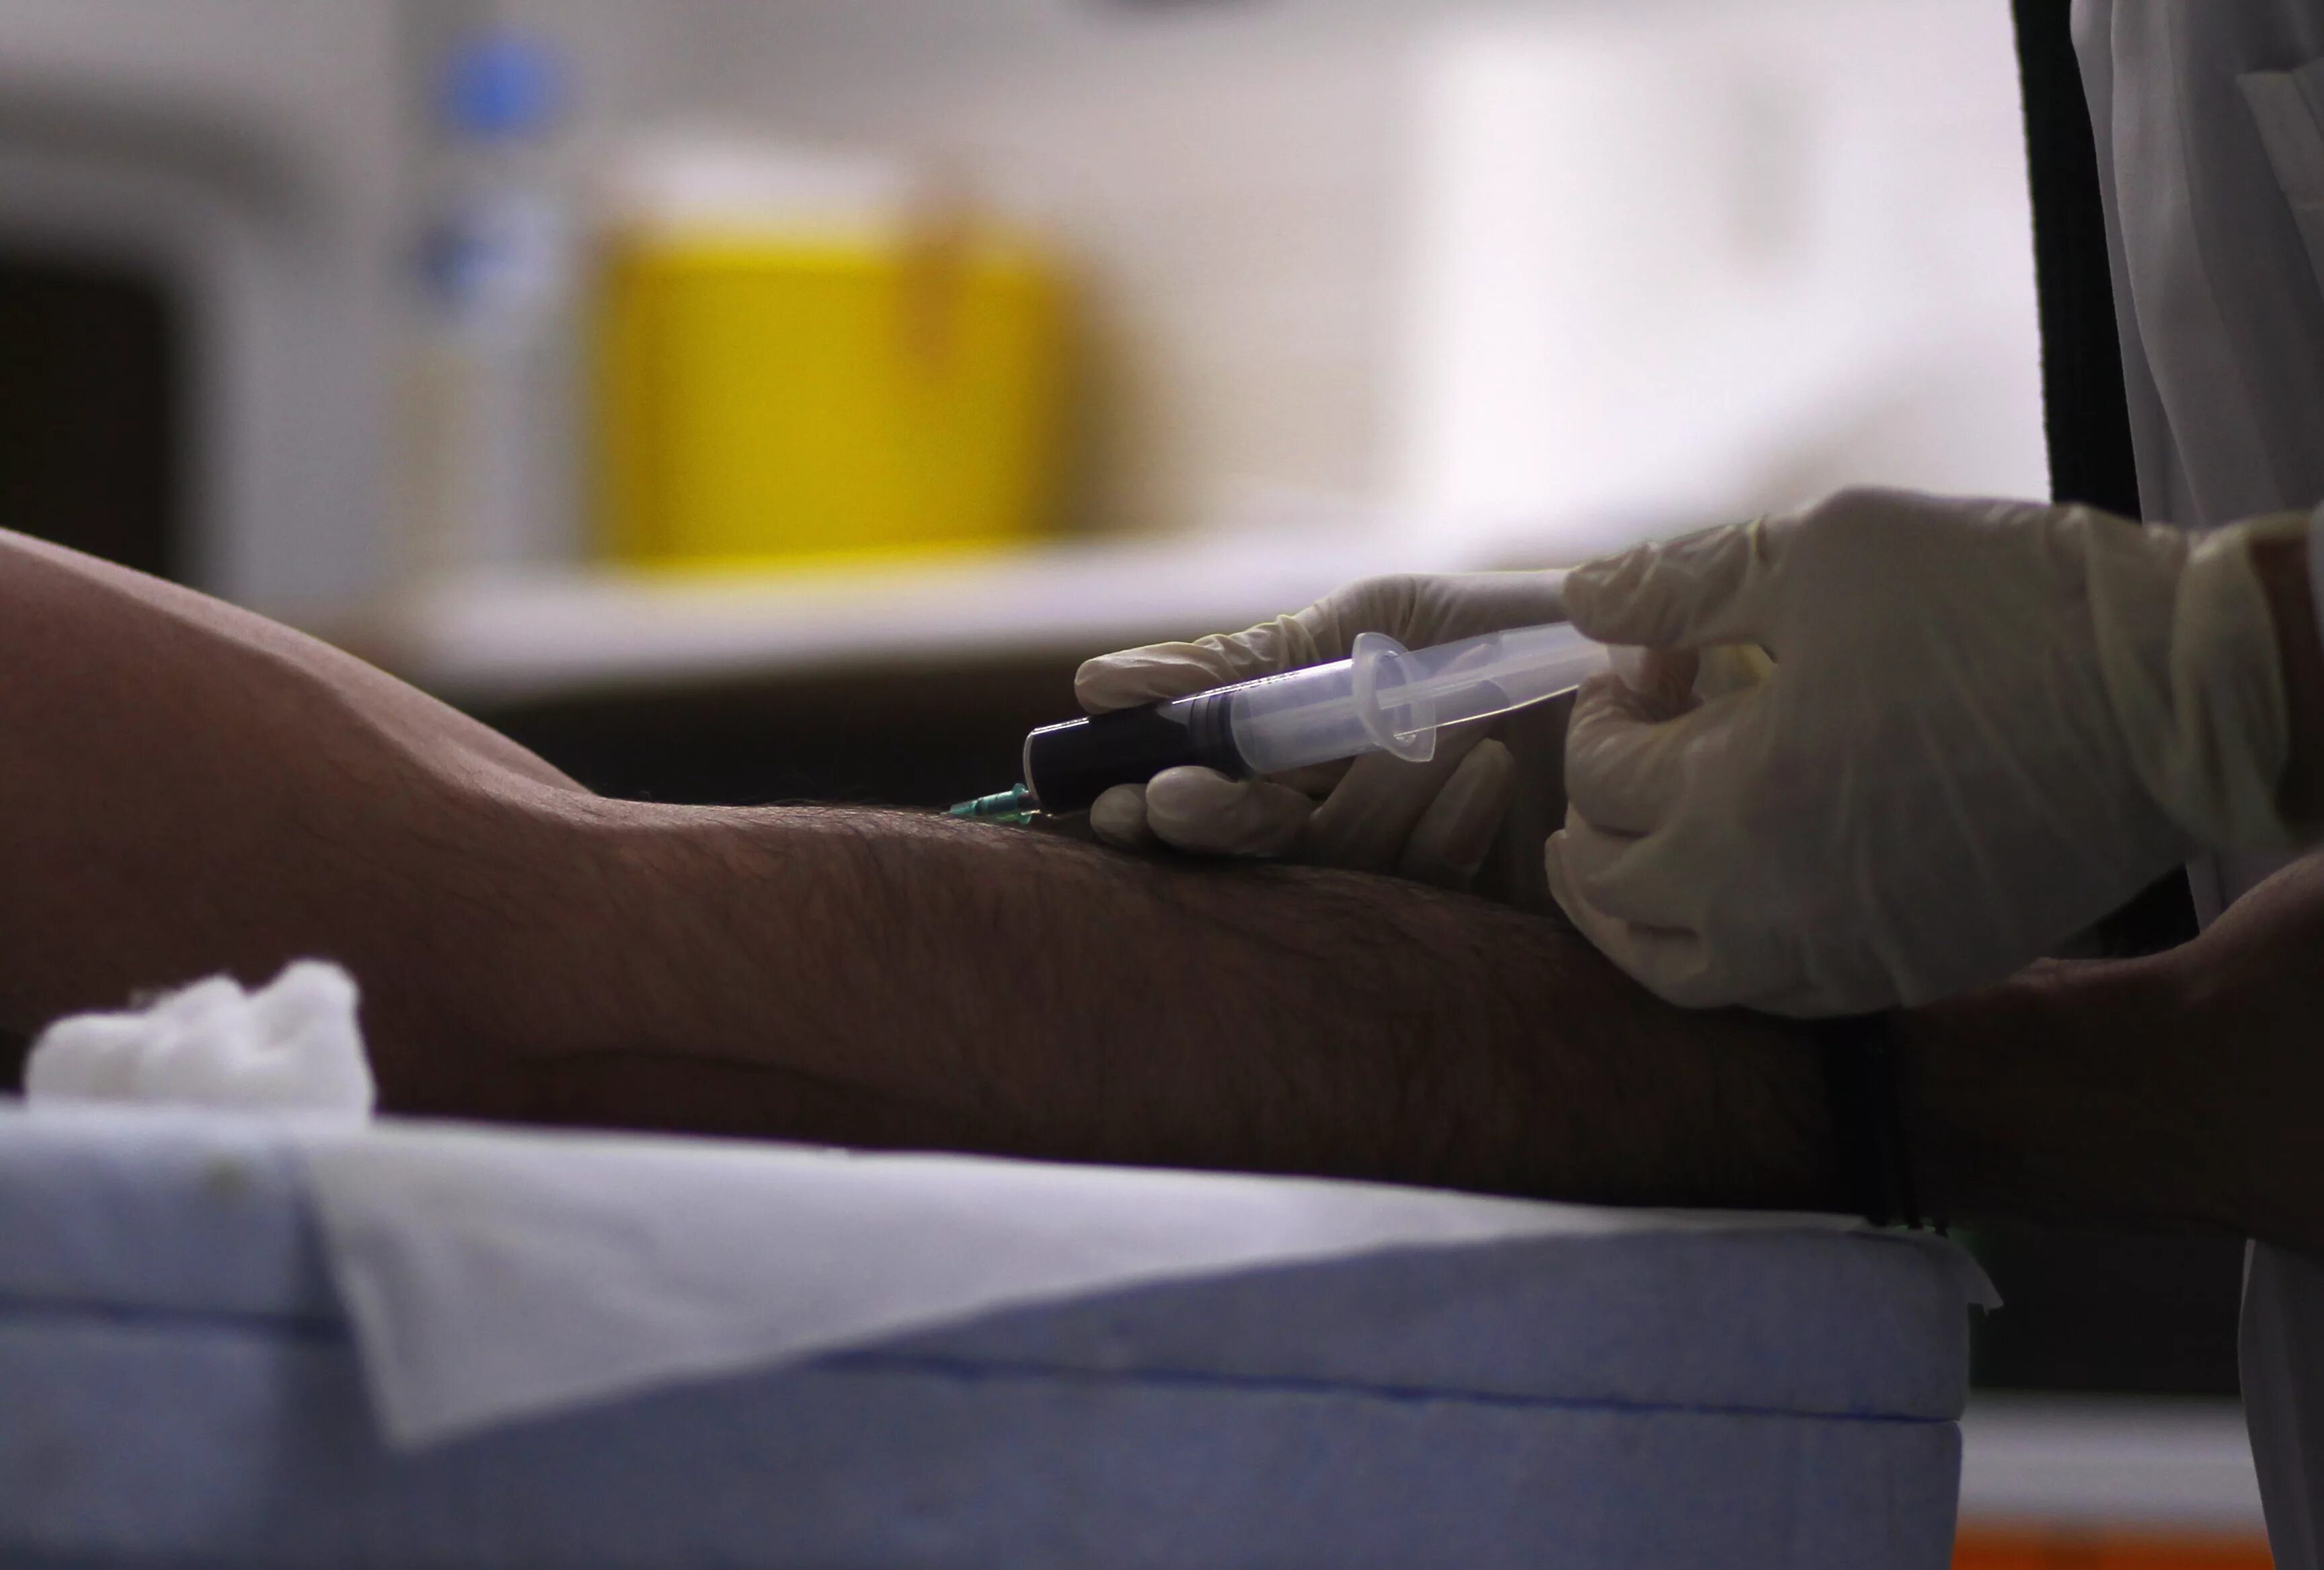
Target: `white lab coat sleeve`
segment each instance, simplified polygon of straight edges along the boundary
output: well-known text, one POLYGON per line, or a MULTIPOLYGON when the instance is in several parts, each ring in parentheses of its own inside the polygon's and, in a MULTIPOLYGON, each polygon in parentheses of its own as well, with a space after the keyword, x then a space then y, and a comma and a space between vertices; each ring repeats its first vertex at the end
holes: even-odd
MULTIPOLYGON (((2150 518, 2199 528, 2265 513, 2324 506, 2324 0, 2074 0, 2074 33, 2098 152, 2126 385, 2144 510, 2150 518)), ((2324 1570, 2324 1262, 2256 1242, 2247 1254, 2240 1352, 2243 1394, 2273 1553, 2279 1570, 2324 1570)), ((2189 869, 2205 920, 2271 869, 2248 858, 2210 857, 2189 869)), ((2324 528, 2310 535, 2310 582, 2324 588, 2324 528)))

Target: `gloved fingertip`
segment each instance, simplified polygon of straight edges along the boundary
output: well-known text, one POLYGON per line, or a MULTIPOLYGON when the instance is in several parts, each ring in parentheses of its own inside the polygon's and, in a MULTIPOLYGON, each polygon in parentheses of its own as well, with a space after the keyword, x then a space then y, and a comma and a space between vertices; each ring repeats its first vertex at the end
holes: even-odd
POLYGON ((1692 791, 1722 790, 1714 758, 1760 718, 1762 706, 1748 693, 1731 694, 1714 706, 1701 705, 1677 680, 1683 673, 1674 670, 1671 685, 1644 694, 1607 675, 1583 685, 1568 721, 1563 780, 1568 804, 1597 828, 1632 835, 1651 832, 1680 811, 1692 791))
POLYGON ((1720 525, 1666 540, 1651 540, 1571 569, 1563 584, 1564 606, 1574 627, 1600 642, 1673 648, 1731 640, 1734 628, 1752 622, 1751 589, 1763 531, 1757 522, 1720 525))
POLYGON ((1587 634, 1597 617, 1598 600, 1610 579, 1631 552, 1621 552, 1587 561, 1566 571, 1560 586, 1563 606, 1570 622, 1587 634))
POLYGON ((1115 689, 1118 686, 1114 654, 1086 660, 1076 670, 1073 684, 1074 698, 1085 713, 1095 715, 1120 706, 1115 699, 1115 689))
POLYGON ((1190 765, 1167 770, 1154 777, 1146 787, 1146 822, 1163 842, 1189 854, 1270 857, 1285 854, 1297 844, 1312 809, 1312 803, 1298 792, 1266 780, 1234 780, 1213 770, 1190 765))
POLYGON ((1550 836, 1545 846, 1545 869, 1552 898, 1574 926, 1618 965, 1628 969, 1623 956, 1629 947, 1625 938, 1630 924, 1600 909, 1590 900, 1573 859, 1573 830, 1563 828, 1550 836))
POLYGON ((1094 715, 1132 706, 1199 689, 1205 684, 1200 671, 1188 670, 1189 661, 1172 658, 1168 646, 1151 646, 1124 651, 1086 660, 1076 671, 1074 686, 1075 698, 1086 713, 1094 715))
POLYGON ((1663 549, 1661 542, 1650 540, 1577 566, 1568 572, 1562 586, 1563 604, 1572 624, 1590 637, 1609 643, 1640 644, 1663 641, 1639 631, 1652 622, 1639 604, 1641 590, 1648 585, 1663 549))
POLYGON ((1140 646, 1091 659, 1079 667, 1074 680, 1075 696, 1087 713, 1102 713, 1177 697, 1315 661, 1315 650, 1294 617, 1282 617, 1233 634, 1208 634, 1195 639, 1140 646))
POLYGON ((1690 935, 1644 928, 1606 913, 1582 897, 1563 873, 1560 857, 1554 851, 1546 864, 1553 897, 1572 924, 1609 961, 1657 998, 1679 1007, 1705 1007, 1728 1000, 1699 996, 1707 979, 1701 962, 1700 941, 1690 935))
POLYGON ((1098 797, 1089 809, 1090 828, 1100 840, 1125 850, 1151 848, 1158 840, 1148 822, 1145 786, 1132 784, 1112 786, 1098 797))
POLYGON ((1515 791, 1515 762, 1507 747, 1496 739, 1478 741, 1415 825, 1398 864, 1399 874, 1436 886, 1466 891, 1488 856, 1515 791))
POLYGON ((1547 864, 1552 897, 1572 925, 1616 966, 1635 975, 1626 959, 1625 924, 1602 913, 1578 894, 1558 859, 1553 857, 1547 864))
POLYGON ((1453 784, 1468 791, 1481 794, 1498 786, 1506 790, 1514 780, 1515 762, 1508 745, 1498 738, 1489 736, 1477 743, 1454 777, 1453 784))

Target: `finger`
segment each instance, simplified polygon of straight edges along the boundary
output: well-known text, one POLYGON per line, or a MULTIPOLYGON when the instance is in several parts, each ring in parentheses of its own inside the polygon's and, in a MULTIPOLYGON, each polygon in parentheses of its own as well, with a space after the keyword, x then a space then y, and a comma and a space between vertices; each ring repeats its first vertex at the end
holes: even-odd
POLYGON ((1425 762, 1408 762, 1384 753, 1368 753, 1353 762, 1340 783, 1314 812, 1303 847, 1303 859, 1323 865, 1386 873, 1396 868, 1417 823, 1471 751, 1485 738, 1486 725, 1473 723, 1438 731, 1434 754, 1425 762))
POLYGON ((1674 715, 1667 689, 1640 693, 1613 677, 1599 677, 1582 686, 1567 728, 1564 780, 1569 805, 1600 829, 1633 834, 1652 833, 1676 811, 1699 774, 1691 759, 1714 734, 1739 721, 1738 706, 1752 701, 1748 692, 1674 715))
POLYGON ((1371 580, 1354 587, 1367 591, 1359 604, 1337 607, 1336 626, 1348 629, 1347 637, 1369 624, 1390 633, 1415 648, 1508 629, 1565 621, 1562 595, 1563 569, 1532 569, 1371 580), (1379 610, 1392 603, 1407 606, 1398 624, 1378 621, 1379 610), (1388 592, 1398 584, 1407 586, 1402 594, 1388 592))
POLYGON ((1495 739, 1478 742, 1424 810, 1408 837, 1397 867, 1399 875, 1439 887, 1467 891, 1485 860, 1514 795, 1516 768, 1508 748, 1495 739))
POLYGON ((1311 625, 1318 606, 1231 634, 1213 634, 1188 642, 1164 642, 1135 648, 1086 660, 1076 672, 1074 691, 1086 712, 1100 713, 1185 695, 1341 657, 1346 651, 1320 649, 1311 625))
POLYGON ((1634 648, 1627 651, 1635 656, 1616 670, 1641 718, 1655 721, 1677 716, 1695 706, 1697 682, 1705 664, 1705 655, 1692 650, 1634 648))
MULTIPOLYGON (((1720 936, 1710 896, 1723 869, 1705 865, 1702 854, 1668 832, 1642 836, 1604 832, 1571 810, 1558 834, 1560 866, 1569 890, 1601 915, 1643 928, 1698 932, 1713 940, 1720 936)), ((1720 957, 1732 968, 1737 956, 1721 947, 1720 957)))
POLYGON ((1074 677, 1074 696, 1086 713, 1094 714, 1126 708, 1201 691, 1237 680, 1231 661, 1220 649, 1200 642, 1167 642, 1130 649, 1084 661, 1074 677))
POLYGON ((1649 844, 1643 836, 1603 831, 1571 809, 1555 838, 1558 842, 1557 861, 1568 888, 1599 914, 1639 925, 1676 929, 1694 928, 1693 910, 1665 891, 1642 886, 1639 878, 1624 876, 1649 844))
POLYGON ((1168 769, 1155 776, 1144 789, 1147 825, 1158 838, 1175 848, 1193 854, 1261 857, 1283 856, 1297 845, 1314 808, 1310 799, 1299 792, 1267 780, 1234 780, 1213 770, 1191 765, 1168 769))
POLYGON ((1808 984, 1794 944, 1783 941, 1780 934, 1719 919, 1702 901, 1703 876, 1689 858, 1685 866, 1671 865, 1671 845, 1658 838, 1632 839, 1600 835, 1571 817, 1545 850, 1545 867, 1554 899, 1610 957, 1664 1000, 1690 1008, 1741 1005, 1772 1012, 1803 1012, 1795 1000, 1808 984))
POLYGON ((1268 776, 1273 781, 1300 791, 1315 800, 1321 800, 1338 786, 1353 762, 1353 759, 1342 759, 1287 770, 1268 776))
POLYGON ((1718 1006, 1729 1000, 1720 996, 1706 947, 1699 933, 1633 923, 1602 911, 1576 890, 1566 866, 1571 830, 1552 836, 1544 852, 1551 894, 1573 924, 1612 963, 1663 1000, 1683 1007, 1718 1006))
POLYGON ((1146 787, 1136 783, 1113 786, 1101 794, 1089 808, 1089 825, 1098 839, 1122 849, 1138 850, 1150 849, 1159 842, 1147 820, 1146 787))
POLYGON ((1714 528, 1671 540, 1649 542, 1573 568, 1563 582, 1563 601, 1574 626, 1599 642, 1665 648, 1699 648, 1720 643, 1771 641, 1767 623, 1773 614, 1772 569, 1792 526, 1788 519, 1764 519, 1714 528))

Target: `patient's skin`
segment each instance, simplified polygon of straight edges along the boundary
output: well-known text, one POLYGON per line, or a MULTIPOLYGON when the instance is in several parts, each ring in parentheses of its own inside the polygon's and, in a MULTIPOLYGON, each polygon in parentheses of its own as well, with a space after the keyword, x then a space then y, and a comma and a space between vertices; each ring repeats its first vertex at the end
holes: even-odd
MULTIPOLYGON (((1142 861, 1059 838, 910 815, 807 808, 681 808, 603 800, 496 734, 362 663, 256 616, 66 551, 0 533, 0 1027, 14 1030, 224 969, 255 983, 302 954, 341 959, 364 988, 364 1022, 387 1105, 399 1110, 1089 1159, 1342 1174, 1596 1200, 1757 1205, 1829 1205, 1837 1193, 1819 1074, 1792 1026, 1748 1014, 1683 1014, 1652 1001, 1557 921, 1359 873, 1142 861)), ((2305 1024, 2324 1012, 2324 874, 2298 868, 2191 946, 2153 961, 2051 966, 1905 1020, 1900 1031, 1924 1187, 1957 1213, 2223 1227, 2324 1245, 2324 1210, 2304 1120, 2324 1082, 2305 1024)))

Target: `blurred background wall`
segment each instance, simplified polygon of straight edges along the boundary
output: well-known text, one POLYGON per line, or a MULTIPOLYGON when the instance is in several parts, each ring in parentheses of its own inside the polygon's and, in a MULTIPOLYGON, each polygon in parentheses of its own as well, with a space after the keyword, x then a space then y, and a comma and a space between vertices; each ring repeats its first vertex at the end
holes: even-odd
POLYGON ((1791 500, 1865 477, 2008 493, 2043 488, 2015 81, 2004 7, 1787 0, 1743 11, 1702 0, 1496 5, 1449 0, 1001 0, 950 7, 903 0, 807 0, 676 7, 690 28, 648 23, 630 5, 535 5, 599 74, 600 126, 750 122, 825 140, 907 148, 965 167, 991 198, 1064 241, 1091 284, 1098 375, 1088 524, 1111 531, 1233 527, 1338 509, 1395 508, 1415 530, 1592 545, 1609 532, 1791 500))
POLYGON ((10 0, 0 11, 0 261, 12 284, 0 297, 8 418, 0 495, 14 526, 128 540, 190 579, 261 604, 315 603, 361 594, 376 582, 385 542, 386 379, 403 222, 404 88, 393 66, 397 17, 388 6, 309 6, 275 0, 10 0), (51 308, 80 311, 87 333, 121 340, 115 353, 151 372, 117 392, 73 335, 58 331, 51 308), (142 502, 107 488, 116 464, 150 471, 142 502), (124 399, 147 406, 134 443, 111 427, 124 399))
MULTIPOLYGON (((1697 0, 1489 5, 1454 0, 990 0, 941 6, 917 0, 517 0, 500 9, 443 0, 310 7, 288 0, 8 0, 0 41, 0 231, 13 253, 130 253, 164 282, 203 343, 188 373, 254 404, 187 439, 199 514, 180 559, 206 584, 283 609, 364 595, 393 571, 394 331, 446 152, 429 79, 461 34, 496 22, 537 32, 567 79, 553 137, 562 191, 586 219, 600 172, 635 143, 725 137, 868 149, 936 166, 1055 245, 1083 292, 1072 527, 1102 534, 1364 529, 1444 556, 1552 560, 1637 533, 1800 499, 1851 479, 2024 493, 2043 488, 2015 86, 2001 6, 1795 0, 1742 12, 1697 0)), ((553 557, 587 555, 580 519, 553 557)))

